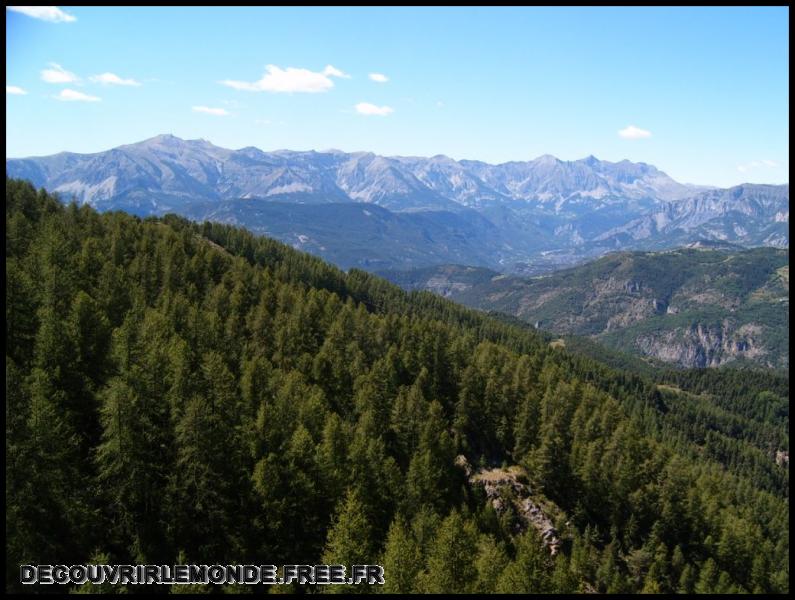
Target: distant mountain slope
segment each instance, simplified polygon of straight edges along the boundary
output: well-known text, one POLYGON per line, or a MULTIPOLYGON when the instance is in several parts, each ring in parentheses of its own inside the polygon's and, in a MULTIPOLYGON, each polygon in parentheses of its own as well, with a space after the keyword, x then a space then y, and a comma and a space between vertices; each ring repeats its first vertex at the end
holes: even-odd
POLYGON ((664 252, 630 252, 614 253, 592 262, 543 277, 525 278, 505 275, 485 269, 446 266, 399 273, 383 272, 384 276, 408 289, 428 289, 473 307, 508 313, 554 333, 589 336, 613 347, 687 367, 715 366, 734 361, 747 362, 773 367, 788 367, 788 310, 789 306, 788 251, 764 248, 737 252, 730 247, 715 250, 715 244, 706 244, 714 248, 685 248, 664 252))
POLYGON ((274 237, 294 247, 319 256, 345 269, 355 267, 370 270, 397 268, 408 269, 441 261, 464 261, 481 264, 498 264, 501 257, 508 254, 499 231, 493 224, 473 210, 451 211, 427 211, 395 213, 376 205, 346 203, 300 204, 280 200, 271 202, 255 201, 226 201, 195 205, 184 211, 185 216, 200 221, 205 220, 244 226, 254 232, 274 237))
POLYGON ((695 237, 720 240, 751 245, 788 246, 789 185, 758 185, 746 184, 728 189, 704 191, 692 197, 674 202, 666 202, 649 214, 606 232, 596 237, 596 241, 612 240, 616 243, 626 244, 629 240, 647 242, 659 247, 684 242, 695 237))
POLYGON ((176 213, 196 219, 212 219, 239 224, 263 232, 343 265, 373 269, 404 269, 452 262, 532 275, 576 264, 619 249, 665 249, 701 239, 733 242, 742 245, 788 247, 789 186, 747 185, 721 190, 679 184, 654 166, 643 163, 601 161, 592 156, 569 162, 547 155, 528 161, 493 164, 445 157, 384 157, 369 152, 262 150, 252 147, 228 150, 204 140, 184 140, 171 135, 161 135, 147 140, 92 154, 61 153, 52 156, 6 160, 7 175, 28 179, 35 185, 102 210, 122 210, 142 216, 176 213), (369 211, 377 216, 365 219, 362 205, 381 207, 385 212, 369 211), (356 238, 366 232, 367 244, 356 238))

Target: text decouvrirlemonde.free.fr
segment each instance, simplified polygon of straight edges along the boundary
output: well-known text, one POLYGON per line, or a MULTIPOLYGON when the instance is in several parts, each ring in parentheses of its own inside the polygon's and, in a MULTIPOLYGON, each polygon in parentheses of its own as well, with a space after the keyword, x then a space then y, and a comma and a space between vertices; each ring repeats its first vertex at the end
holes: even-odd
POLYGON ((363 584, 384 585, 383 567, 379 565, 351 565, 350 576, 346 576, 348 569, 345 565, 236 565, 126 565, 87 564, 83 565, 20 565, 20 581, 24 584, 81 584, 89 583, 130 584, 134 585, 153 584, 255 584, 286 585, 291 584, 306 585, 363 584))

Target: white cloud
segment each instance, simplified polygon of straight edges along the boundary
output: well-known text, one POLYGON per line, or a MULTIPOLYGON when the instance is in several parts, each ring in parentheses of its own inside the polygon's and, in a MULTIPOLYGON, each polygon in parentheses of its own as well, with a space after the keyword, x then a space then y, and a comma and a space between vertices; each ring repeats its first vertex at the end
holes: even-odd
POLYGON ((7 9, 16 12, 38 19, 51 22, 72 22, 76 21, 76 17, 68 14, 55 6, 8 6, 7 9))
POLYGON ((215 108, 203 106, 194 106, 192 111, 219 116, 227 116, 231 113, 222 108, 215 108))
POLYGON ((388 106, 377 106, 373 104, 365 102, 362 102, 355 105, 356 111, 360 114, 370 116, 386 116, 394 112, 394 109, 388 106))
POLYGON ((331 65, 327 65, 323 72, 324 75, 349 79, 352 77, 350 75, 343 72, 336 68, 331 65))
POLYGON ((79 78, 73 73, 66 70, 57 63, 49 63, 50 67, 49 69, 45 69, 41 71, 41 79, 48 83, 60 84, 76 82, 79 78))
POLYGON ((133 86, 140 86, 141 83, 133 79, 124 79, 115 74, 108 72, 92 76, 89 78, 92 82, 112 85, 133 86))
POLYGON ((440 101, 437 101, 436 103, 436 107, 441 109, 442 108, 446 107, 445 106, 444 102, 440 101))
POLYGON ((328 91, 335 85, 330 77, 350 77, 329 64, 322 72, 314 72, 307 69, 290 67, 283 69, 275 65, 267 65, 265 74, 260 80, 253 82, 230 80, 225 80, 218 83, 238 90, 253 91, 264 91, 278 93, 290 93, 294 92, 315 93, 328 91))
POLYGON ((74 90, 68 89, 64 89, 55 98, 62 101, 78 101, 93 102, 100 101, 101 98, 82 93, 74 90))
POLYGON ((652 136, 652 134, 650 131, 639 128, 633 125, 630 125, 625 128, 618 131, 618 135, 622 138, 631 140, 648 138, 652 136))
POLYGON ((255 119, 255 124, 259 125, 263 125, 267 126, 272 124, 272 121, 268 119, 255 119))
POLYGON ((385 83, 389 81, 389 79, 386 75, 379 73, 370 73, 369 78, 373 81, 380 83, 385 83))
POLYGON ((23 95, 27 94, 27 90, 26 92, 23 88, 17 86, 7 85, 6 88, 6 92, 7 94, 16 95, 23 95))
POLYGON ((760 169, 760 168, 775 169, 779 168, 782 164, 777 161, 766 159, 761 160, 756 160, 743 164, 737 166, 737 170, 742 173, 745 173, 751 170, 760 169))

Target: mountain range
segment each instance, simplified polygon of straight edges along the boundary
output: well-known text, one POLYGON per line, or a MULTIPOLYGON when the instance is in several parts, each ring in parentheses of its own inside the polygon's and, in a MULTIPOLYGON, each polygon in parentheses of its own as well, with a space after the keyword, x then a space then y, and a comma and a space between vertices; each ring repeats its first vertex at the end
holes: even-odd
POLYGON ((405 269, 456 262, 529 275, 576 263, 618 249, 666 248, 699 239, 728 241, 746 246, 788 246, 788 185, 743 185, 725 190, 680 184, 655 167, 644 163, 602 161, 592 156, 569 162, 546 155, 530 161, 493 164, 438 155, 431 157, 386 157, 367 152, 263 150, 251 147, 231 151, 204 140, 184 140, 171 135, 160 135, 144 141, 92 154, 61 153, 51 156, 6 160, 6 173, 102 210, 123 210, 144 216, 173 212, 195 219, 238 224, 322 256, 344 268, 405 269))

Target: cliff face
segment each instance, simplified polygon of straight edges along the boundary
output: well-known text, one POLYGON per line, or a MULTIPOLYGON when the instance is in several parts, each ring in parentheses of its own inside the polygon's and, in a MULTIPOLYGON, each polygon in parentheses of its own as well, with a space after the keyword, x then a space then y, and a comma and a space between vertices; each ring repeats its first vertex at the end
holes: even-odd
POLYGON ((688 328, 678 328, 658 334, 642 335, 635 339, 636 346, 641 353, 669 363, 673 363, 685 367, 715 367, 734 361, 743 359, 770 366, 776 366, 764 345, 764 333, 762 325, 750 323, 735 328, 728 320, 717 326, 697 324, 688 328))

